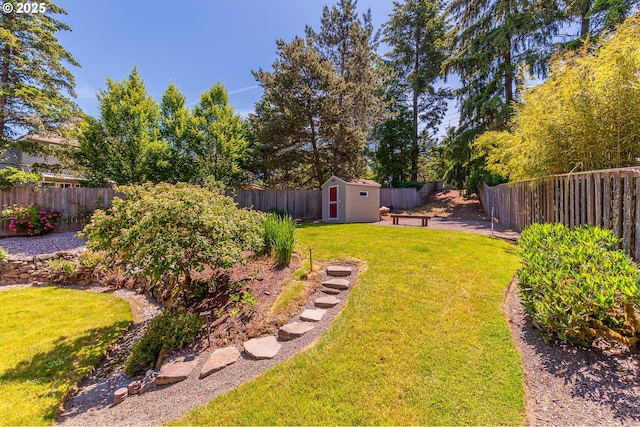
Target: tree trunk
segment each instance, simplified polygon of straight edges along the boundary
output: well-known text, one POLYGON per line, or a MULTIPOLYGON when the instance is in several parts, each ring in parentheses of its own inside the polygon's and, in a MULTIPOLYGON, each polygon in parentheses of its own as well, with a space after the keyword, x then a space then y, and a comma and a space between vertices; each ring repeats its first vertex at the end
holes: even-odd
POLYGON ((313 117, 309 116, 309 120, 311 129, 311 141, 315 162, 314 169, 315 167, 316 174, 318 181, 318 189, 321 189, 321 187, 324 182, 323 174, 321 165, 319 152, 317 146, 317 135, 316 131, 315 124, 313 117))
POLYGON ((415 50, 413 76, 414 74, 412 102, 413 125, 411 155, 411 181, 417 181, 418 171, 419 143, 418 138, 418 123, 419 95, 420 89, 418 86, 419 58, 421 31, 420 27, 416 27, 415 36, 415 50))
MULTIPOLYGON (((11 47, 6 43, 2 52, 2 67, 0 73, 0 87, 4 88, 9 82, 9 67, 11 56, 11 47)), ((6 96, 0 96, 0 138, 4 140, 5 134, 6 136, 5 127, 7 114, 6 113, 6 96)), ((0 144, 1 147, 1 141, 0 144)))

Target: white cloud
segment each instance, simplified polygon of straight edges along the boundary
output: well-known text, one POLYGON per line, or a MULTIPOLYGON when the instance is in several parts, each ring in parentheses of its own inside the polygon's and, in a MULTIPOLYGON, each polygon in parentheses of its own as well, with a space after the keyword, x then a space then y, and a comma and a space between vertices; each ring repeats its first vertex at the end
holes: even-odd
POLYGON ((239 93, 244 92, 255 89, 260 88, 260 86, 258 85, 251 85, 253 86, 248 86, 235 90, 227 92, 231 95, 239 93))

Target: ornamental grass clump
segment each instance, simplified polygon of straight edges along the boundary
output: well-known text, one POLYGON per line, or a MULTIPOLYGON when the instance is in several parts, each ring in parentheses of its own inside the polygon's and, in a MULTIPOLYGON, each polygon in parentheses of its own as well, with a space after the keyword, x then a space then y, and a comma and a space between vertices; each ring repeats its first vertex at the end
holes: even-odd
POLYGON ((264 249, 266 253, 270 253, 273 259, 280 265, 288 265, 290 261, 295 243, 295 224, 290 215, 281 216, 276 214, 268 214, 264 222, 264 249))
POLYGON ((535 326, 541 330, 546 340, 554 336, 571 344, 589 345, 597 338, 618 342, 631 346, 635 345, 640 338, 640 324, 636 310, 640 303, 640 273, 630 258, 622 251, 617 249, 619 241, 611 231, 590 226, 577 228, 573 231, 561 224, 533 224, 524 230, 519 241, 522 266, 518 273, 520 294, 524 306, 531 317, 535 326))
POLYGON ((45 234, 54 229, 62 215, 60 211, 44 208, 32 204, 26 205, 22 201, 20 204, 8 205, 4 205, 0 220, 9 222, 9 227, 14 233, 25 232, 29 235, 38 235, 45 234))

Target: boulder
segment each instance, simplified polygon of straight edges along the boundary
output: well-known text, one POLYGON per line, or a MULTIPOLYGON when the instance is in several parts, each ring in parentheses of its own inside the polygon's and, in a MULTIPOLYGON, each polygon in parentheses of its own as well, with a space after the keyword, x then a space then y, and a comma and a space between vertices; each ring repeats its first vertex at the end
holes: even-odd
POLYGON ((235 363, 240 356, 240 352, 233 346, 224 348, 216 349, 202 367, 199 378, 201 379, 233 363, 235 363))
POLYGON ((331 276, 337 277, 348 276, 351 274, 351 269, 350 267, 342 266, 337 266, 333 265, 335 266, 328 266, 326 270, 328 275, 331 276))
POLYGON ((278 337, 282 340, 288 341, 299 337, 303 335, 314 328, 313 326, 306 322, 293 322, 279 328, 278 337))
POLYGON ((349 284, 350 284, 349 280, 337 278, 333 278, 333 279, 326 280, 322 282, 322 286, 323 285, 329 288, 332 288, 340 290, 345 290, 349 288, 349 284))
POLYGON ((300 315, 300 319, 304 321, 315 322, 320 321, 326 312, 328 310, 322 309, 305 309, 300 315))
POLYGON ((189 356, 181 357, 176 358, 176 359, 166 363, 162 366, 158 375, 154 381, 158 385, 171 384, 185 380, 191 373, 197 364, 197 359, 192 355, 189 356))
POLYGON ((324 297, 321 297, 315 300, 314 304, 318 307, 325 308, 329 308, 334 306, 338 304, 340 301, 337 297, 333 296, 328 296, 324 297))
POLYGON ((243 344, 244 350, 249 356, 255 359, 271 359, 276 356, 282 346, 273 335, 261 338, 255 338, 248 341, 243 344))

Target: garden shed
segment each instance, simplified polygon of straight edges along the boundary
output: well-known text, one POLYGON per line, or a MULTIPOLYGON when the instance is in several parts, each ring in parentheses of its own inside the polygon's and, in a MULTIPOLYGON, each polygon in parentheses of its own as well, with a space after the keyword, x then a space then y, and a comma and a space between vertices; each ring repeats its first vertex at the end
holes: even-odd
POLYGON ((356 222, 375 222, 379 220, 380 197, 380 189, 381 185, 374 181, 366 179, 331 176, 322 186, 322 218, 323 222, 347 223, 356 222))

